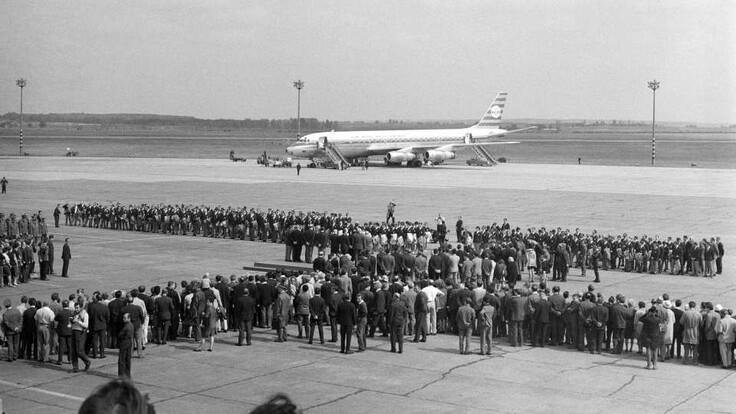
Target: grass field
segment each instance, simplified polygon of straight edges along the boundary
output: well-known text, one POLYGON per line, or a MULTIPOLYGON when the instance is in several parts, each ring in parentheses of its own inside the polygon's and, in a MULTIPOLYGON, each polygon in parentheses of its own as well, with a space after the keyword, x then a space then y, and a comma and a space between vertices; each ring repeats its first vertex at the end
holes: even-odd
MULTIPOLYGON (((207 136, 37 136, 27 133, 24 139, 24 151, 34 156, 63 156, 69 147, 83 157, 183 158, 206 159, 226 158, 231 150, 236 151, 236 156, 248 158, 250 163, 265 150, 272 156, 285 156, 285 150, 292 140, 269 137, 207 136)), ((491 152, 497 157, 504 157, 511 163, 577 164, 579 157, 585 165, 647 166, 651 164, 651 135, 642 133, 595 132, 590 134, 582 133, 518 133, 502 139, 520 141, 518 145, 494 146, 491 152)), ((693 163, 702 168, 736 169, 736 134, 709 133, 705 134, 685 133, 661 133, 657 135, 656 152, 656 166, 691 168, 693 163)), ((0 138, 0 155, 18 155, 18 137, 5 135, 0 138)), ((474 156, 471 150, 461 150, 457 159, 449 161, 450 165, 464 164, 465 160, 474 156)), ((381 157, 373 157, 372 162, 382 164, 381 157)))

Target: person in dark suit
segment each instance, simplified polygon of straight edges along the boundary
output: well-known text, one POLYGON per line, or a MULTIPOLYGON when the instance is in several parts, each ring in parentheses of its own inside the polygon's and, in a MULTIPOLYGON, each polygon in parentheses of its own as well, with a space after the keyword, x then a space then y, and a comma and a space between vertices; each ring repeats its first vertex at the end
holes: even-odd
POLYGON ((235 316, 238 326, 239 335, 237 345, 242 347, 244 336, 245 338, 247 347, 251 345, 251 340, 254 314, 255 312, 255 301, 250 295, 249 289, 245 289, 240 297, 237 298, 235 302, 235 316))
POLYGON ((172 313, 171 324, 166 340, 176 340, 178 335, 180 320, 181 298, 179 294, 176 289, 176 282, 168 282, 167 292, 166 294, 170 299, 171 297, 174 308, 172 313))
POLYGON ((622 354, 625 340, 624 333, 626 326, 627 309, 625 306, 625 297, 619 294, 616 298, 617 302, 608 308, 609 314, 608 320, 613 332, 612 331, 613 346, 610 350, 611 353, 616 354, 622 354))
POLYGON ((104 350, 107 343, 107 330, 110 320, 110 315, 108 306, 100 302, 101 298, 99 292, 95 292, 93 296, 93 302, 88 306, 89 324, 89 330, 92 336, 92 348, 91 357, 96 358, 99 351, 99 358, 105 358, 105 354, 104 350))
POLYGON ((123 325, 122 322, 122 309, 127 304, 125 300, 122 296, 122 292, 118 290, 114 292, 114 298, 108 305, 109 316, 110 316, 109 330, 110 348, 117 348, 117 342, 118 334, 123 325))
POLYGON ((315 287, 314 296, 309 301, 310 320, 309 339, 309 344, 313 344, 313 339, 315 328, 316 326, 319 331, 319 337, 321 345, 325 343, 323 329, 325 313, 326 313, 326 304, 321 295, 321 287, 315 287))
POLYGON ((37 348, 35 320, 36 307, 36 302, 35 298, 30 298, 28 301, 28 308, 23 312, 22 317, 23 322, 22 327, 20 349, 19 357, 21 358, 37 360, 38 359, 37 348))
POLYGON ((403 353, 403 333, 405 324, 408 317, 408 314, 406 302, 402 301, 399 292, 393 294, 391 304, 389 308, 389 320, 390 332, 391 352, 397 352, 397 348, 396 346, 398 343, 398 353, 403 353))
MULTIPOLYGON (((156 341, 158 344, 165 345, 167 344, 167 337, 171 326, 171 322, 176 312, 173 300, 168 295, 161 295, 154 299, 155 317, 157 327, 156 331, 157 335, 156 341)), ((154 288, 158 289, 158 285, 154 288)))
POLYGON ((258 285, 258 292, 257 303, 260 310, 260 327, 265 328, 270 328, 273 317, 273 307, 272 305, 276 296, 275 286, 267 282, 265 276, 262 276, 261 281, 258 285))
POLYGON ((534 332, 536 337, 532 338, 533 346, 544 347, 546 342, 549 337, 550 327, 550 315, 552 311, 552 306, 546 295, 543 292, 540 299, 534 307, 534 312, 533 314, 534 322, 536 326, 534 332))
POLYGON ((594 308, 590 312, 587 321, 588 347, 591 354, 595 352, 599 354, 601 353, 602 344, 609 315, 608 309, 603 304, 604 301, 602 296, 597 298, 597 302, 594 308))
POLYGON ((22 316, 18 309, 12 307, 11 300, 9 299, 5 299, 3 304, 6 310, 2 315, 2 319, 0 321, 0 326, 5 336, 7 343, 8 353, 7 360, 10 362, 17 360, 19 348, 22 325, 22 316))
POLYGON ((428 330, 427 324, 428 304, 428 297, 426 293, 421 290, 421 287, 426 287, 426 281, 422 281, 420 285, 415 288, 417 293, 414 305, 414 313, 416 319, 413 342, 426 342, 426 338, 428 330))
POLYGON ((54 236, 50 234, 48 240, 47 244, 48 262, 48 274, 54 274, 54 262, 55 254, 54 247, 55 247, 53 242, 54 236))
POLYGON ((325 301, 328 311, 329 322, 331 331, 331 338, 328 342, 337 342, 338 331, 337 326, 337 316, 336 318, 337 306, 340 301, 341 295, 336 290, 336 286, 330 282, 322 285, 321 294, 322 297, 325 301))
POLYGON ((71 325, 71 321, 73 314, 72 309, 69 308, 70 303, 68 300, 62 301, 62 310, 55 315, 55 319, 59 343, 58 358, 56 365, 62 365, 64 353, 67 355, 67 363, 71 363, 71 338, 72 334, 71 325))
MULTIPOLYGON (((129 314, 131 323, 133 324, 134 334, 134 338, 138 338, 139 336, 138 332, 142 329, 142 325, 145 320, 142 309, 138 306, 133 303, 133 296, 129 293, 126 297, 126 306, 123 307, 121 311, 122 314, 129 314)), ((137 352, 139 358, 142 358, 142 344, 136 344, 137 352)))
POLYGON ((63 263, 62 270, 62 277, 68 277, 68 270, 71 258, 72 258, 69 245, 69 238, 66 238, 62 250, 62 259, 63 263))
POLYGON ((302 233, 302 240, 304 244, 305 248, 305 263, 312 263, 312 260, 315 242, 315 238, 316 234, 314 228, 310 223, 302 233))
POLYGON ((292 246, 293 247, 292 254, 292 262, 302 262, 301 257, 302 248, 303 244, 303 239, 302 232, 299 226, 294 226, 291 236, 292 246))
POLYGON ((338 306, 336 312, 337 320, 340 326, 341 346, 341 353, 348 354, 352 353, 350 349, 353 329, 357 321, 357 311, 355 305, 350 300, 350 296, 346 295, 343 295, 342 300, 338 306))
POLYGON ((130 314, 126 313, 122 317, 122 327, 118 333, 117 342, 119 347, 118 370, 118 376, 123 379, 131 379, 131 361, 134 333, 134 328, 132 323, 130 314))

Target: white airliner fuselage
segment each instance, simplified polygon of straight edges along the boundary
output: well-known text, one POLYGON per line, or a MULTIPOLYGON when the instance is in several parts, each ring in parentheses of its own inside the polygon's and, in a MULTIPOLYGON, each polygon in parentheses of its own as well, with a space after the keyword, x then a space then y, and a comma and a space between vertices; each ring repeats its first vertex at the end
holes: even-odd
POLYGON ((351 160, 372 156, 383 155, 388 164, 399 164, 403 162, 415 165, 431 162, 436 164, 455 157, 455 151, 463 147, 499 144, 510 144, 515 142, 506 142, 490 141, 490 139, 521 130, 507 131, 497 127, 505 105, 506 93, 500 92, 482 119, 474 126, 456 129, 409 130, 346 131, 313 133, 300 138, 297 142, 287 148, 286 152, 292 156, 313 159, 326 157, 326 147, 330 145, 339 150, 345 158, 351 160))

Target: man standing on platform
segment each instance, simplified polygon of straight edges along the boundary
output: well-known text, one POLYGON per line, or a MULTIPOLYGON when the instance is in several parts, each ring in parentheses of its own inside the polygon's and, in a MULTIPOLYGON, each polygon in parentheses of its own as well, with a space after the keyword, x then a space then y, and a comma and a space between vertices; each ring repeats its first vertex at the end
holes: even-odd
POLYGON ((397 202, 396 204, 393 199, 388 203, 387 207, 386 220, 386 224, 389 224, 389 220, 391 220, 391 225, 395 224, 395 219, 394 215, 395 211, 395 207, 397 206, 397 202))

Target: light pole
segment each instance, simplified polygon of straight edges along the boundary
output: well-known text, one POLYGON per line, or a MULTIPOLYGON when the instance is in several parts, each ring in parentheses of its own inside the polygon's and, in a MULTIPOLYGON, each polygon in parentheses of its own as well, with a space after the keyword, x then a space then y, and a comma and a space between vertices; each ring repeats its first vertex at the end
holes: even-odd
POLYGON ((23 123, 23 88, 26 86, 27 82, 25 79, 21 78, 16 80, 16 84, 20 89, 21 93, 20 94, 20 125, 19 148, 19 155, 23 156, 23 133, 22 129, 23 123))
POLYGON ((653 93, 653 109, 652 132, 652 155, 651 162, 652 166, 655 166, 655 119, 656 97, 656 91, 659 87, 660 83, 656 79, 648 82, 648 88, 652 89, 653 93))
POLYGON ((304 82, 300 80, 298 80, 293 82, 293 86, 298 90, 298 131, 297 138, 300 138, 301 134, 300 133, 300 93, 304 86, 304 82))

